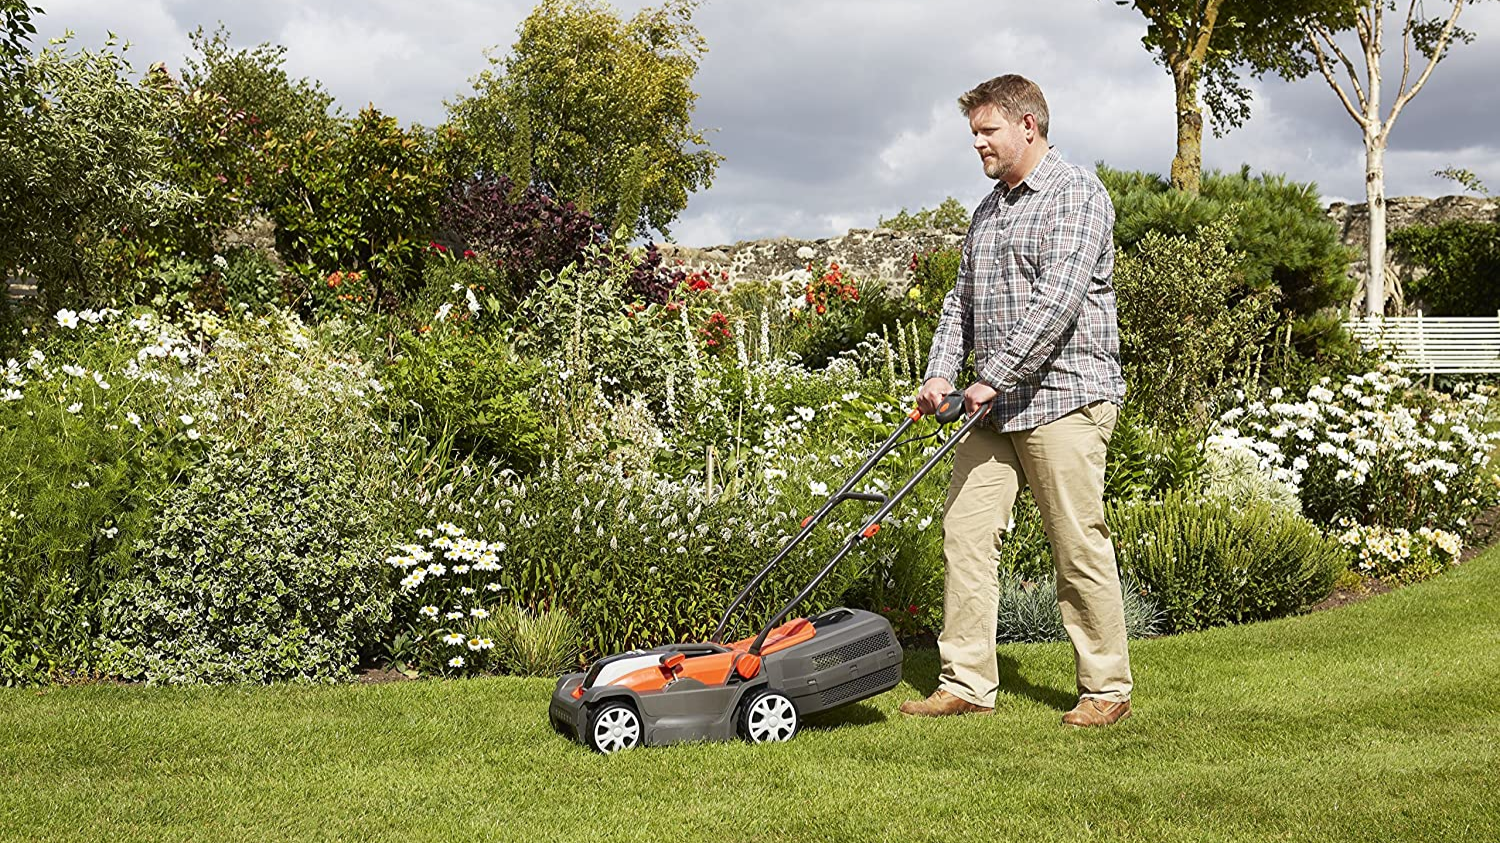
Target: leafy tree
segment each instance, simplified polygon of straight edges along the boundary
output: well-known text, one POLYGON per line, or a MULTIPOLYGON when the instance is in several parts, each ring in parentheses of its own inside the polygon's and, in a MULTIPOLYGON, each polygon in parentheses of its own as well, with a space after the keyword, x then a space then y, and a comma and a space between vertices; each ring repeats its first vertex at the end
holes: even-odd
POLYGON ((395 119, 367 106, 353 121, 327 132, 312 131, 287 141, 273 137, 266 148, 278 161, 281 170, 272 189, 270 215, 277 225, 277 249, 292 271, 306 283, 336 283, 328 276, 336 272, 367 273, 376 305, 390 306, 408 292, 417 278, 422 255, 435 228, 440 200, 449 180, 434 138, 416 127, 404 131, 395 119))
POLYGON ((878 223, 879 227, 903 231, 958 228, 966 227, 970 221, 971 213, 956 199, 949 196, 938 207, 930 209, 924 208, 911 215, 904 207, 892 218, 881 218, 878 223))
POLYGON ((706 46, 690 19, 697 0, 667 0, 661 8, 646 8, 626 22, 597 0, 544 0, 520 26, 518 41, 504 58, 490 57, 492 66, 474 79, 475 94, 450 103, 450 124, 462 131, 465 150, 459 165, 467 171, 509 176, 520 189, 533 183, 589 212, 609 229, 644 234, 653 229, 663 232, 686 205, 690 192, 708 186, 721 157, 708 150, 702 133, 690 124, 697 96, 690 85, 706 46))
POLYGON ((1300 21, 1301 47, 1315 59, 1318 68, 1354 122, 1362 128, 1366 160, 1366 191, 1369 220, 1368 231, 1368 264, 1365 276, 1364 305, 1367 315, 1383 315, 1387 300, 1385 283, 1387 235, 1383 160, 1390 134, 1402 109, 1420 91, 1453 41, 1471 42, 1474 36, 1455 25, 1467 0, 1452 0, 1447 17, 1426 18, 1424 8, 1415 0, 1408 5, 1401 30, 1402 72, 1390 112, 1382 117, 1383 102, 1381 57, 1385 47, 1384 13, 1399 11, 1395 0, 1362 0, 1355 15, 1305 15, 1300 21), (1334 35, 1352 27, 1356 32, 1364 63, 1364 86, 1355 63, 1341 47, 1334 35), (1408 88, 1413 47, 1427 59, 1426 65, 1408 88), (1337 79, 1333 65, 1335 58, 1346 73, 1353 94, 1352 98, 1337 79))
POLYGON ((36 30, 31 20, 33 13, 40 14, 43 9, 31 5, 23 0, 0 0, 0 102, 6 119, 10 116, 12 97, 19 97, 24 102, 31 102, 33 98, 26 96, 29 90, 25 86, 25 66, 28 53, 27 43, 36 30))
POLYGON ((1239 80, 1237 69, 1247 66, 1256 76, 1271 70, 1287 78, 1299 78, 1312 70, 1312 64, 1298 48, 1303 36, 1295 21, 1309 14, 1333 18, 1348 12, 1354 0, 1116 0, 1116 5, 1133 7, 1149 21, 1142 43, 1171 74, 1175 91, 1177 135, 1177 149, 1170 171, 1172 186, 1196 194, 1200 184, 1203 117, 1199 102, 1200 83, 1216 135, 1239 126, 1249 117, 1250 92, 1239 80))
POLYGON ((292 78, 284 68, 286 48, 265 42, 253 48, 236 50, 230 47, 228 31, 222 26, 211 34, 200 28, 189 36, 196 54, 185 61, 181 74, 183 89, 219 99, 238 112, 243 112, 246 121, 262 130, 283 138, 299 136, 309 131, 329 129, 338 117, 333 98, 316 80, 292 78))
POLYGON ((114 277, 106 268, 120 248, 121 231, 150 227, 193 201, 172 184, 165 130, 177 106, 165 74, 154 67, 138 85, 129 81, 130 66, 111 38, 100 51, 67 52, 65 43, 49 46, 23 63, 24 86, 35 92, 36 104, 0 124, 0 275, 23 269, 38 277, 42 305, 95 304, 119 300, 114 277))
POLYGON ((297 138, 314 131, 331 132, 338 121, 329 114, 334 100, 314 81, 291 78, 283 68, 285 48, 268 44, 238 51, 230 47, 228 32, 222 27, 209 36, 201 27, 189 37, 197 54, 188 58, 174 89, 179 103, 168 129, 174 184, 198 198, 189 212, 165 221, 140 238, 135 261, 147 265, 163 255, 184 254, 205 263, 213 256, 219 236, 256 208, 269 205, 272 177, 282 164, 267 152, 271 138, 297 138))

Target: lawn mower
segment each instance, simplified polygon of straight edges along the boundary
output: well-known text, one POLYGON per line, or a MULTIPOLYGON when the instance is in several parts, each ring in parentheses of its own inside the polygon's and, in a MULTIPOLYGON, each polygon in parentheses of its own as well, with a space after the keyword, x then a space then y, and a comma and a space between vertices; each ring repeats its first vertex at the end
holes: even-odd
MULTIPOLYGON (((555 730, 602 753, 687 741, 745 739, 753 743, 790 741, 806 716, 873 697, 896 686, 902 678, 903 651, 888 620, 870 611, 838 607, 810 617, 782 622, 853 549, 879 532, 881 521, 987 412, 986 404, 968 418, 894 495, 852 491, 855 484, 897 447, 935 434, 900 439, 923 415, 916 408, 839 489, 828 497, 819 511, 801 521, 801 529, 743 589, 727 609, 708 642, 669 644, 646 650, 635 650, 599 659, 585 671, 561 676, 550 699, 549 718, 555 730), (726 644, 723 639, 733 614, 773 569, 840 504, 850 499, 879 505, 879 510, 851 535, 821 571, 753 636, 726 644)), ((942 425, 958 420, 964 408, 961 391, 946 395, 933 417, 942 425)))

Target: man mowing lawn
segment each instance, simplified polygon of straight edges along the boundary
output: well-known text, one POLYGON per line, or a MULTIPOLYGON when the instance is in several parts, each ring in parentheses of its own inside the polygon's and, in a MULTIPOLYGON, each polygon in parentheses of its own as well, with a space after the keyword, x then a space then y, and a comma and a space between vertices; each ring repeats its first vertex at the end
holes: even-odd
POLYGON ((957 445, 944 519, 945 586, 944 625, 938 641, 941 666, 938 689, 925 700, 904 702, 899 709, 909 715, 940 716, 992 712, 999 683, 995 641, 998 603, 997 547, 1011 521, 1015 497, 1025 485, 1032 488, 1055 559, 1059 607, 1075 653, 1079 703, 1062 717, 1069 726, 1104 726, 1129 716, 1132 686, 1120 583, 1102 500, 1107 445, 1126 389, 1120 366, 1115 294, 1112 284, 1114 211, 1107 191, 1092 173, 1061 160, 1048 144, 1048 109, 1040 88, 1022 76, 1006 75, 987 81, 960 97, 985 174, 997 184, 973 215, 955 288, 946 296, 917 403, 924 414, 935 411, 971 350, 979 379, 964 391, 968 412, 989 401, 989 419, 957 445))

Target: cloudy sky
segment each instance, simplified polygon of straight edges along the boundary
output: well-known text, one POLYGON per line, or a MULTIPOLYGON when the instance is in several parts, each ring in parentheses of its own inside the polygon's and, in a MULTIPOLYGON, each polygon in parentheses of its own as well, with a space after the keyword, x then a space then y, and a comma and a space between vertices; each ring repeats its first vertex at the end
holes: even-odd
MULTIPOLYGON (((707 0, 694 18, 709 48, 694 85, 700 96, 695 119, 724 160, 711 188, 696 194, 672 232, 676 241, 701 246, 772 236, 826 237, 955 196, 971 209, 992 185, 981 172, 955 97, 979 81, 1011 71, 1038 81, 1050 102, 1052 143, 1071 161, 1166 173, 1175 148, 1171 80, 1140 44, 1145 19, 1109 0, 1057 0, 1047 3, 974 0, 707 0)), ((262 0, 231 3, 202 0, 37 0, 44 8, 38 41, 73 30, 78 46, 95 47, 112 31, 133 44, 128 55, 138 71, 156 59, 179 66, 193 28, 224 22, 238 47, 268 41, 286 46, 289 71, 320 80, 348 113, 369 102, 405 121, 434 125, 445 119, 444 102, 470 90, 469 80, 486 65, 485 50, 505 53, 532 4, 526 0, 262 0)), ((1386 162, 1388 195, 1439 195, 1462 190, 1432 171, 1449 166, 1468 168, 1500 193, 1500 3, 1467 7, 1460 23, 1478 35, 1475 43, 1456 47, 1398 118, 1386 162)), ((1326 200, 1364 201, 1361 133, 1320 75, 1295 82, 1257 81, 1251 122, 1223 138, 1205 137, 1205 167, 1234 170, 1243 165, 1317 183, 1326 200)), ((1399 48, 1388 47, 1388 104, 1399 76, 1399 48)), ((614 6, 627 15, 647 3, 617 0, 614 6)), ((1426 5, 1434 15, 1448 6, 1440 0, 1426 5)))

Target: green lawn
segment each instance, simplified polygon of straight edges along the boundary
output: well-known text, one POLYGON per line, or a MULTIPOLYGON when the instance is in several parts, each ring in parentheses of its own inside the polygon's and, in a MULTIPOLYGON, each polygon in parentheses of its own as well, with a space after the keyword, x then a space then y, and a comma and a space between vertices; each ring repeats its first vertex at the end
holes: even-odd
POLYGON ((900 700, 930 692, 937 666, 932 651, 908 654, 906 686, 816 724, 785 746, 693 745, 598 756, 553 734, 545 720, 549 681, 504 679, 337 687, 170 690, 104 686, 0 691, 0 838, 51 840, 515 839, 862 840, 1500 840, 1500 576, 1500 551, 1492 551, 1446 576, 1336 611, 1282 621, 1139 643, 1135 647, 1136 717, 1109 731, 1075 731, 1058 724, 1071 698, 1071 657, 1065 645, 1002 647, 1006 689, 995 716, 912 722, 894 712, 900 700))

